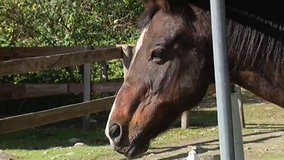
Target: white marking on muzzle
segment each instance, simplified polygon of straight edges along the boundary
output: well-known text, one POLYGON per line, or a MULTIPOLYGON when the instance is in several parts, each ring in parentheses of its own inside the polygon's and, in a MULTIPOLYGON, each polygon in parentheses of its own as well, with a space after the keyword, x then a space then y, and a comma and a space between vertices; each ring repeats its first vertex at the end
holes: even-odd
POLYGON ((116 97, 115 99, 111 109, 108 119, 105 130, 105 134, 109 140, 112 148, 113 150, 114 148, 113 149, 114 145, 112 139, 110 138, 109 131, 109 124, 110 118, 115 108, 116 101, 116 97))
MULTIPOLYGON (((143 44, 145 36, 145 34, 146 34, 148 30, 148 26, 146 26, 143 30, 136 44, 133 58, 132 62, 134 61, 138 52, 143 44)), ((105 130, 105 134, 110 141, 112 147, 113 149, 114 145, 112 139, 110 138, 109 131, 109 122, 113 112, 115 110, 116 104, 116 98, 111 109, 108 119, 105 130)))

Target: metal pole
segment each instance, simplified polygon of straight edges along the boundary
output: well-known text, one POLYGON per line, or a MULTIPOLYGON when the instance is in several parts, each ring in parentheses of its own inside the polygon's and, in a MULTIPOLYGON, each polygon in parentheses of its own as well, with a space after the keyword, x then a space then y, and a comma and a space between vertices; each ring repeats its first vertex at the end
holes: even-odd
POLYGON ((221 160, 235 160, 234 147, 234 142, 232 116, 231 102, 230 95, 230 87, 229 74, 228 61, 226 37, 226 25, 225 4, 225 0, 210 0, 212 31, 213 45, 214 61, 215 79, 217 103, 218 116, 219 136, 220 150, 220 154, 221 160))

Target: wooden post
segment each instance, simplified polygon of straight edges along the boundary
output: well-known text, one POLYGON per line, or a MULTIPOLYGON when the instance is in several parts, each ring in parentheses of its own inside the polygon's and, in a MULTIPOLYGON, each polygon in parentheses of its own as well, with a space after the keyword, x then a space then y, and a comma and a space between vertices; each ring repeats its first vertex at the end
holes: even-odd
MULTIPOLYGON (((107 80, 108 82, 108 74, 107 73, 108 69, 107 62, 105 61, 100 63, 101 65, 101 71, 102 81, 106 82, 107 80)), ((103 93, 103 97, 105 97, 109 96, 109 93, 103 93)))
MULTIPOLYGON (((84 63, 83 79, 84 83, 83 100, 84 102, 89 101, 90 101, 91 97, 91 64, 89 63, 85 64, 84 63)), ((90 115, 87 115, 83 117, 83 124, 82 129, 84 130, 88 130, 90 126, 90 115)), ((91 46, 86 46, 86 50, 91 50, 91 46)))
POLYGON ((108 76, 107 71, 108 70, 107 63, 106 61, 100 63, 101 65, 101 71, 102 79, 103 81, 107 81, 108 80, 108 76))
POLYGON ((133 55, 132 51, 132 47, 128 45, 122 45, 122 49, 123 53, 122 52, 123 56, 124 70, 124 80, 128 74, 128 72, 132 58, 132 53, 133 55))
POLYGON ((188 128, 189 126, 189 115, 190 111, 184 111, 181 117, 181 128, 184 129, 188 128))

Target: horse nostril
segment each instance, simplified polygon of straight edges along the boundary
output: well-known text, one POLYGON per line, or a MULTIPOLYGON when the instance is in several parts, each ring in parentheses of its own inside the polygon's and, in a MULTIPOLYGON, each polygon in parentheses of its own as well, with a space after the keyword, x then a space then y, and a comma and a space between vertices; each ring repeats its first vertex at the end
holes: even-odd
POLYGON ((115 123, 111 126, 110 125, 109 134, 110 138, 115 142, 113 143, 119 142, 119 141, 121 134, 121 130, 120 125, 119 125, 115 123))

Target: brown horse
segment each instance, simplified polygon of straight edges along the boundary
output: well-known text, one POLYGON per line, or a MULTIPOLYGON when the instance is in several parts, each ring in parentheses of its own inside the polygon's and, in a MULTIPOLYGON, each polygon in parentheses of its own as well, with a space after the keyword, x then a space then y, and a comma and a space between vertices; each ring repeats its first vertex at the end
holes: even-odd
MULTIPOLYGON (((166 130, 180 116, 182 112, 190 109, 197 105, 203 98, 209 85, 214 83, 214 78, 210 7, 210 0, 143 0, 145 10, 140 20, 141 34, 134 48, 134 54, 128 75, 118 93, 112 108, 106 128, 106 134, 114 150, 128 157, 136 157, 147 151, 150 140, 166 130)), ((284 76, 283 72, 284 56, 283 34, 284 18, 280 17, 284 12, 282 3, 277 1, 265 3, 261 1, 254 1, 226 0, 227 23, 228 59, 231 82, 236 84, 277 105, 284 107, 284 76)))

